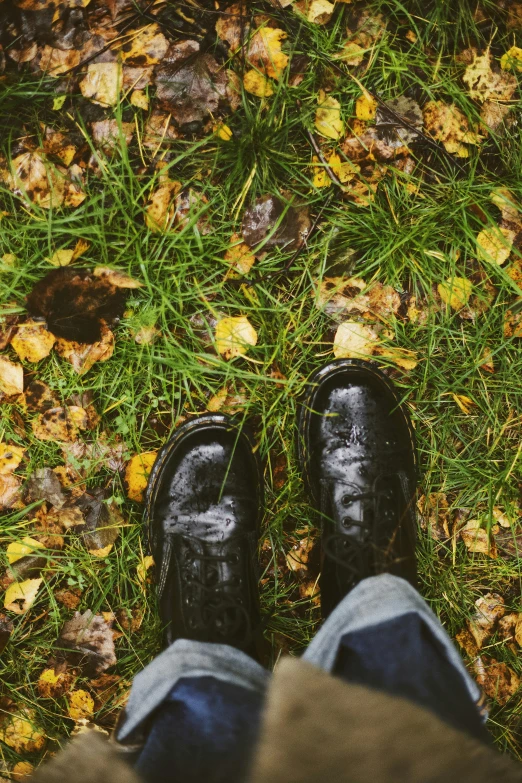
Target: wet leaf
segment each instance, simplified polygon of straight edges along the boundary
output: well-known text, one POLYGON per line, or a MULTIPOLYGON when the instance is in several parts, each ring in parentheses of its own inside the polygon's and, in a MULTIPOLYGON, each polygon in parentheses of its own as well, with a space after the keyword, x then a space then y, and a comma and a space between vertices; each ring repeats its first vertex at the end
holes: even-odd
POLYGON ((56 700, 60 698, 69 691, 73 683, 73 676, 66 671, 55 671, 55 669, 50 668, 42 671, 38 679, 37 686, 38 692, 41 698, 44 698, 56 700))
POLYGON ((45 441, 68 442, 73 442, 78 436, 79 430, 87 429, 88 419, 86 411, 82 408, 78 406, 70 406, 68 407, 59 407, 53 408, 39 415, 32 423, 33 434, 37 439, 45 441))
POLYGON ((43 581, 43 578, 36 578, 10 584, 5 593, 4 600, 4 608, 17 614, 23 614, 30 609, 36 598, 39 589, 43 581))
POLYGON ((6 715, 3 717, 0 725, 0 740, 13 749, 17 754, 34 753, 41 751, 47 742, 43 731, 36 722, 36 711, 26 707, 22 707, 19 712, 6 715))
POLYGON ((13 624, 4 613, 0 613, 0 655, 7 645, 9 641, 12 632, 14 628, 13 624))
POLYGON ((94 700, 87 691, 79 689, 71 692, 68 697, 69 705, 68 713, 70 718, 75 721, 77 721, 91 717, 94 711, 94 700))
POLYGON ((28 321, 19 325, 15 334, 11 341, 11 345, 21 360, 36 363, 47 357, 50 353, 54 345, 56 338, 47 328, 45 323, 36 321, 28 321))
POLYGON ((515 77, 505 72, 493 71, 491 65, 491 55, 489 47, 483 55, 475 54, 473 62, 468 65, 463 76, 463 80, 468 89, 468 93, 472 99, 482 102, 492 99, 504 101, 512 99, 518 84, 515 77))
POLYGON ((510 229, 495 226, 484 229, 478 234, 476 239, 477 245, 477 255, 479 259, 486 262, 500 265, 504 264, 509 257, 515 236, 515 232, 510 229))
POLYGON ((255 256, 277 248, 288 251, 295 251, 305 242, 311 227, 308 208, 299 206, 290 206, 286 208, 284 201, 271 195, 267 194, 257 199, 244 213, 241 230, 244 241, 253 251, 255 256))
POLYGON ((56 78, 79 65, 81 54, 79 50, 75 49, 64 50, 47 45, 42 49, 39 66, 42 71, 52 77, 56 78))
POLYGON ((30 205, 33 203, 38 206, 45 209, 55 208, 61 206, 77 206, 82 203, 86 195, 66 177, 67 171, 51 164, 44 154, 37 151, 23 153, 11 160, 11 172, 7 179, 7 184, 14 194, 30 205))
POLYGON ((135 31, 131 41, 123 45, 121 52, 123 62, 132 66, 146 66, 155 65, 161 62, 165 56, 170 45, 157 24, 150 24, 135 31))
POLYGON ((81 601, 81 591, 77 589, 65 589, 59 590, 54 593, 56 600, 64 606, 69 609, 77 609, 81 601))
MULTIPOLYGON (((45 500, 49 502, 54 507, 59 509, 65 504, 65 496, 58 478, 51 468, 46 467, 35 470, 31 475, 24 486, 24 498, 26 503, 30 503, 45 500)), ((63 409, 53 409, 56 410, 65 410, 63 409)))
POLYGON ((473 284, 468 279, 459 277, 447 278, 445 283, 438 284, 437 288, 439 295, 444 303, 448 305, 455 310, 459 310, 467 305, 473 289, 473 284))
POLYGON ((43 412, 59 405, 57 398, 53 394, 50 388, 43 381, 33 380, 26 388, 21 403, 31 410, 43 412))
POLYGON ((488 696, 502 706, 506 704, 510 699, 518 690, 520 686, 520 679, 510 667, 506 663, 499 662, 492 658, 478 658, 475 662, 476 679, 478 684, 488 696))
POLYGON ((417 506, 421 515, 421 523, 423 528, 427 528, 431 538, 437 541, 442 541, 450 539, 450 527, 449 506, 446 494, 441 492, 433 492, 419 498, 417 506))
POLYGON ((504 321, 503 331, 504 337, 509 338, 513 337, 518 338, 522 337, 522 297, 513 303, 510 308, 506 310, 504 321))
POLYGON ((129 145, 133 137, 135 127, 134 123, 124 122, 120 122, 114 119, 105 119, 91 124, 93 142, 97 148, 101 149, 108 156, 110 156, 123 145, 129 145))
POLYGON ((425 130, 437 141, 441 142, 444 146, 446 151, 459 157, 469 157, 468 145, 480 145, 481 137, 470 128, 467 118, 454 104, 446 104, 441 101, 430 101, 424 106, 423 113, 425 130))
POLYGON ((157 96, 163 108, 171 113, 178 126, 199 129, 200 125, 207 117, 216 115, 227 107, 227 77, 225 71, 209 53, 191 56, 184 63, 162 64, 156 68, 156 78, 157 96))
POLYGON ((254 69, 269 77, 279 79, 288 63, 288 56, 282 51, 281 47, 282 41, 288 36, 282 29, 264 26, 259 28, 249 40, 246 56, 247 61, 254 69))
POLYGON ((0 391, 9 396, 23 393, 23 369, 22 365, 14 363, 2 356, 0 356, 0 391))
POLYGON ((0 442, 0 475, 5 475, 13 473, 20 465, 26 450, 25 448, 11 444, 0 442))
POLYGON ((327 138, 337 140, 344 133, 344 124, 341 118, 340 107, 339 101, 332 96, 328 95, 321 89, 318 98, 318 106, 315 117, 315 127, 319 134, 327 138))
POLYGON ((255 257, 252 253, 249 246, 243 241, 241 236, 237 234, 233 234, 230 240, 230 245, 225 254, 225 260, 230 265, 232 270, 239 274, 244 275, 249 272, 255 262, 255 257))
POLYGON ((308 561, 315 542, 311 537, 301 539, 297 544, 295 544, 286 556, 286 563, 289 570, 295 573, 304 572, 308 571, 308 561))
POLYGON ((387 101, 384 106, 379 105, 376 112, 376 125, 385 142, 391 146, 401 147, 419 140, 418 134, 401 124, 396 116, 402 118, 411 126, 420 130, 423 125, 423 113, 416 101, 405 96, 401 96, 387 101))
POLYGON ((157 452, 145 452, 143 453, 134 455, 128 463, 125 472, 125 482, 129 499, 139 502, 143 502, 144 494, 148 481, 148 477, 157 456, 157 452))
POLYGON ((87 373, 96 362, 104 362, 110 359, 114 353, 115 341, 113 332, 107 327, 102 325, 101 330, 101 339, 93 343, 81 343, 60 338, 56 341, 55 348, 58 354, 70 363, 75 371, 80 375, 87 373))
POLYGON ((73 618, 65 623, 56 644, 59 651, 73 666, 81 666, 86 676, 92 677, 97 676, 116 663, 114 644, 111 628, 102 616, 95 615, 88 609, 82 614, 76 612, 73 618))
POLYGON ((136 574, 137 578, 140 583, 145 584, 147 577, 147 573, 150 568, 154 565, 154 560, 152 556, 148 555, 143 557, 141 562, 137 565, 136 574))
POLYGON ((51 271, 35 284, 27 299, 27 308, 32 315, 44 318, 50 331, 58 337, 83 343, 94 343, 102 338, 102 325, 112 322, 123 315, 127 293, 125 289, 118 288, 103 277, 96 277, 87 269, 71 267, 62 267, 51 271))
POLYGON ((115 504, 105 502, 107 494, 105 490, 99 489, 82 495, 76 502, 76 506, 80 511, 83 517, 83 524, 75 527, 75 532, 81 535, 88 551, 96 556, 107 556, 118 537, 120 530, 124 523, 122 515, 115 504))
POLYGON ((86 76, 80 81, 79 85, 82 95, 98 105, 107 106, 113 106, 117 104, 122 81, 121 65, 117 62, 102 62, 100 63, 89 63, 86 76))
POLYGON ((335 334, 333 348, 333 353, 336 358, 367 358, 372 355, 377 345, 378 338, 376 333, 371 327, 356 321, 349 320, 344 322, 339 325, 335 334))
POLYGON ((246 354, 251 346, 257 345, 257 333, 246 316, 237 316, 235 317, 225 317, 220 319, 217 324, 215 332, 216 350, 227 360, 246 354))
POLYGON ((514 70, 520 72, 522 71, 522 48, 513 45, 508 51, 503 54, 500 60, 500 65, 503 70, 514 70))
POLYGON ((454 400, 460 409, 465 415, 469 415, 472 409, 476 404, 469 396, 461 394, 452 393, 451 395, 454 400))

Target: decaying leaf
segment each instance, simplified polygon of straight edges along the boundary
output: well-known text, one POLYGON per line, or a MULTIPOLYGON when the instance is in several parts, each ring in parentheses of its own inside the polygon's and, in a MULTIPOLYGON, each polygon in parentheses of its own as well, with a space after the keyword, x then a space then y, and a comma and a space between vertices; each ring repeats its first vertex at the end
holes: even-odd
POLYGON ((73 678, 71 674, 66 671, 61 671, 50 668, 42 671, 37 682, 37 687, 40 697, 57 700, 70 690, 73 682, 73 678))
POLYGON ((101 331, 101 339, 92 343, 81 343, 62 338, 58 338, 55 347, 58 354, 70 363, 75 371, 80 375, 82 375, 89 371, 96 362, 104 362, 110 359, 114 353, 115 343, 114 333, 106 326, 102 324, 101 331))
POLYGON ((9 641, 12 632, 14 627, 12 622, 8 618, 6 614, 0 612, 0 655, 6 647, 9 641))
POLYGON ((288 56, 281 49, 282 41, 288 36, 282 29, 264 26, 257 29, 249 41, 246 56, 247 60, 253 68, 269 77, 279 79, 288 63, 288 56))
POLYGON ((107 495, 105 489, 95 489, 85 493, 76 501, 76 508, 80 511, 83 518, 81 526, 75 523, 74 531, 83 537, 84 543, 88 551, 96 556, 107 557, 119 535, 120 530, 124 523, 123 518, 115 503, 106 503, 107 495))
POLYGON ((500 65, 503 70, 515 70, 521 73, 522 69, 522 48, 513 45, 508 51, 503 54, 500 60, 500 65))
POLYGON ((501 705, 505 705, 518 690, 520 686, 520 679, 508 665, 502 662, 499 662, 492 658, 485 658, 479 657, 474 664, 477 683, 489 697, 501 705))
POLYGON ((516 234, 513 230, 506 228, 493 226, 482 230, 477 236, 476 240, 477 244, 477 255, 479 259, 486 262, 500 265, 504 264, 510 254, 514 239, 516 234))
POLYGON ((49 386, 42 381, 34 380, 27 386, 20 402, 30 410, 34 411, 43 412, 59 405, 58 399, 54 395, 49 386))
POLYGON ((469 279, 459 277, 447 278, 444 283, 438 284, 437 288, 439 295, 444 303, 448 305, 455 310, 459 310, 467 305, 473 289, 473 285, 469 279))
POLYGON ((159 64, 162 61, 166 54, 169 44, 162 32, 157 24, 153 23, 137 30, 133 32, 132 40, 122 46, 122 61, 128 65, 142 67, 159 64))
POLYGON ((83 96, 90 99, 94 103, 104 106, 114 106, 118 101, 122 80, 122 76, 121 65, 117 62, 100 62, 96 63, 89 63, 87 67, 87 74, 80 82, 79 86, 83 96))
POLYGON ((154 561, 152 556, 146 554, 138 565, 136 571, 136 575, 139 582, 143 584, 147 581, 147 573, 150 568, 154 565, 154 561))
POLYGON ((117 288, 131 289, 135 289, 143 286, 143 283, 133 278, 118 270, 115 270, 108 267, 95 267, 93 274, 95 277, 104 278, 111 284, 117 288))
POLYGON ((54 594, 55 599, 64 606, 69 609, 77 609, 81 601, 81 591, 77 588, 72 589, 65 589, 57 590, 54 594))
POLYGON ((15 334, 12 339, 11 344, 18 356, 22 361, 37 362, 48 356, 53 348, 56 338, 47 328, 45 323, 38 321, 28 321, 19 325, 15 334))
POLYGON ((447 152, 462 157, 469 157, 468 145, 477 146, 482 138, 470 128, 467 118, 454 104, 446 104, 441 101, 430 101, 424 106, 423 113, 425 130, 436 140, 443 144, 447 152))
POLYGON ((250 270, 255 262, 255 257, 252 253, 250 247, 243 241, 241 236, 237 234, 233 234, 230 240, 230 245, 225 254, 225 260, 230 266, 232 271, 242 275, 248 274, 250 270))
POLYGON ((482 56, 475 52, 473 61, 468 65, 463 76, 463 80, 467 87, 471 98, 481 102, 488 100, 510 100, 513 96, 518 85, 516 78, 512 75, 503 71, 493 71, 491 63, 491 55, 489 46, 482 56))
POLYGON ((287 251, 295 251, 305 242, 311 227, 308 208, 303 206, 288 206, 282 199, 267 194, 257 199, 250 207, 246 209, 243 217, 241 231, 245 243, 253 252, 256 257, 276 248, 287 251))
POLYGON ((100 674, 116 663, 113 635, 109 625, 102 616, 95 615, 88 609, 82 614, 76 612, 73 618, 65 623, 56 644, 57 649, 73 666, 81 666, 86 676, 93 677, 100 674))
POLYGON ((324 278, 321 282, 316 294, 315 303, 317 307, 336 319, 343 318, 356 314, 361 316, 368 321, 377 321, 388 320, 398 313, 401 303, 401 298, 392 286, 384 285, 377 281, 367 286, 363 278, 352 278, 339 277, 335 278, 324 278))
POLYGON ((41 440, 48 440, 60 442, 73 442, 77 438, 79 430, 87 429, 88 423, 88 417, 86 411, 82 408, 78 406, 69 406, 52 408, 41 414, 32 422, 32 427, 35 437, 41 440))
POLYGON ((167 231, 173 226, 176 212, 176 198, 182 187, 180 182, 168 180, 162 180, 158 187, 151 195, 146 208, 145 221, 147 226, 151 231, 160 232, 167 231))
POLYGON ((367 358, 372 355, 377 345, 378 339, 377 335, 371 327, 356 321, 351 320, 343 322, 339 325, 335 334, 333 346, 333 353, 336 358, 367 358))
POLYGON ((43 581, 42 577, 33 579, 28 579, 21 582, 14 582, 7 587, 4 598, 4 608, 18 614, 23 614, 30 609, 36 598, 39 589, 43 581))
POLYGON ((423 528, 427 528, 431 538, 437 541, 442 541, 450 539, 450 523, 449 506, 446 494, 441 492, 434 492, 420 497, 417 504, 421 517, 423 528))
POLYGON ((79 689, 71 692, 68 697, 69 705, 68 713, 70 718, 75 721, 77 721, 91 717, 94 711, 94 701, 90 694, 87 691, 79 689))
POLYGON ((217 322, 215 333, 216 350, 227 360, 246 354, 251 346, 257 345, 257 332, 248 320, 247 316, 223 317, 217 322))
POLYGON ((315 127, 318 133, 324 137, 336 140, 340 138, 344 131, 344 124, 341 118, 340 105, 339 101, 332 96, 327 94, 321 89, 318 98, 318 106, 315 117, 315 127))
POLYGON ((12 508, 19 500, 21 484, 21 480, 16 476, 12 474, 8 474, 4 475, 0 474, 0 508, 12 508))
POLYGON ((475 601, 476 611, 468 622, 468 628, 474 639, 478 650, 480 650, 483 646, 485 642, 492 634, 498 622, 505 614, 505 606, 504 599, 498 593, 488 593, 475 601))
POLYGON ((30 503, 45 500, 57 509, 59 509, 65 504, 65 496, 58 478, 52 469, 48 467, 44 467, 36 470, 31 474, 24 487, 24 498, 26 503, 30 503))
POLYGON ((222 411, 232 415, 244 409, 247 403, 247 398, 244 391, 239 391, 235 392, 226 385, 210 398, 207 404, 207 411, 214 412, 222 411))
POLYGON ((140 454, 134 455, 128 463, 125 472, 125 480, 129 499, 139 502, 143 501, 145 490, 147 486, 149 474, 154 464, 158 452, 145 452, 140 454))
POLYGON ((0 391, 9 396, 23 393, 23 369, 22 365, 13 363, 8 359, 3 356, 0 356, 0 391))
POLYGON ((461 537, 469 551, 473 553, 478 553, 485 554, 494 559, 498 556, 494 538, 481 525, 480 520, 474 519, 468 521, 464 527, 459 532, 461 537))
POLYGON ((82 203, 86 196, 78 185, 72 182, 66 169, 53 165, 42 152, 37 150, 23 153, 11 160, 11 170, 7 178, 6 183, 13 193, 29 205, 34 204, 45 209, 55 208, 63 205, 74 207, 82 203))
POLYGON ((509 309, 507 309, 505 314, 503 331, 504 337, 509 338, 513 337, 518 338, 522 337, 522 298, 519 298, 514 301, 509 309))
POLYGON ((267 98, 274 94, 274 83, 262 73, 254 69, 250 69, 245 72, 243 79, 243 85, 246 91, 260 98, 267 98))
POLYGON ((7 562, 11 565, 27 555, 32 554, 37 550, 43 548, 43 544, 39 541, 28 536, 26 536, 19 541, 10 542, 6 550, 7 562))
POLYGON ((293 572, 305 572, 308 568, 308 561, 315 542, 311 537, 301 539, 297 544, 295 544, 286 556, 286 563, 288 568, 293 572))
POLYGON ((42 750, 47 742, 42 728, 36 723, 36 711, 24 706, 19 711, 9 714, 3 716, 0 725, 0 740, 13 749, 17 754, 36 753, 42 750))
POLYGON ((19 466, 26 451, 25 448, 11 444, 0 442, 0 475, 5 475, 13 473, 19 466))

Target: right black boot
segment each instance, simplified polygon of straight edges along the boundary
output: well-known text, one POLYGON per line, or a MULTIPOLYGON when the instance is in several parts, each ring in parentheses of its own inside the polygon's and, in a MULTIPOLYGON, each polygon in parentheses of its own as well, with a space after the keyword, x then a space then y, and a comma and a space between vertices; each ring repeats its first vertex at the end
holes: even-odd
POLYGON ((409 418, 391 382, 372 364, 358 360, 340 359, 322 368, 312 377, 302 404, 299 425, 300 457, 302 469, 315 506, 322 518, 322 563, 320 583, 323 616, 327 616, 350 590, 365 577, 387 572, 403 577, 416 586, 415 540, 416 536, 415 494, 416 486, 416 454, 414 432, 409 418))

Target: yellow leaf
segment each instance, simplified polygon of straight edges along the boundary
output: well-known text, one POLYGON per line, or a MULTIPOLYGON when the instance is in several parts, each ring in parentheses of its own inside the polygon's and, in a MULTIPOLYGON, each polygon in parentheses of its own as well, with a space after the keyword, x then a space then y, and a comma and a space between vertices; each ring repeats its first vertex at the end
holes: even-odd
POLYGON ((72 720, 77 721, 91 717, 94 711, 94 700, 87 691, 79 689, 71 692, 69 695, 69 707, 68 712, 69 716, 72 720))
POLYGON ((90 246, 89 242, 85 240, 80 238, 77 242, 73 250, 73 254, 72 259, 73 261, 80 257, 90 246))
POLYGON ((89 63, 87 70, 87 74, 79 85, 83 96, 90 99, 94 103, 104 106, 113 106, 117 104, 121 85, 121 65, 116 62, 104 62, 100 63, 89 63))
POLYGON ((109 554, 113 547, 112 542, 105 547, 98 549, 88 549, 88 552, 95 557, 104 558, 109 554))
POLYGON ((88 414, 84 408, 77 406, 73 406, 63 407, 59 406, 48 410, 41 414, 35 419, 32 422, 33 433, 37 439, 45 441, 56 441, 62 443, 73 442, 77 439, 78 431, 88 428, 88 414))
POLYGON ((2 442, 0 445, 0 475, 6 475, 14 472, 19 466, 26 451, 25 448, 2 442))
POLYGON ((494 559, 497 557, 497 553, 494 539, 491 539, 487 531, 481 527, 479 520, 474 519, 468 521, 464 528, 460 529, 460 535, 466 546, 470 552, 485 554, 494 559))
POLYGON ((288 63, 288 56, 281 49, 281 43, 288 35, 281 29, 264 26, 256 30, 249 42, 246 58, 249 64, 256 70, 269 77, 279 79, 288 63))
POLYGON ((466 305, 470 297, 473 288, 473 284, 466 278, 455 277, 453 278, 448 278, 446 282, 439 284, 437 288, 439 295, 444 303, 449 305, 453 310, 460 310, 466 305))
POLYGON ((7 721, 0 731, 0 740, 20 754, 27 753, 34 753, 42 750, 45 745, 46 741, 45 737, 41 729, 35 724, 35 711, 24 707, 19 713, 9 714, 7 721))
POLYGON ((243 275, 248 274, 255 261, 255 257, 252 253, 250 247, 243 242, 241 236, 237 234, 233 234, 230 240, 230 245, 225 254, 225 259, 236 272, 243 275))
POLYGON ((147 572, 154 564, 154 560, 152 556, 148 555, 144 556, 142 560, 137 567, 136 573, 138 581, 144 584, 147 578, 147 572))
POLYGON ((68 691, 72 684, 73 678, 68 672, 60 672, 56 673, 54 669, 50 668, 42 671, 37 682, 37 687, 39 694, 42 698, 49 698, 56 699, 61 697, 68 691))
POLYGON ((27 777, 31 776, 34 770, 34 766, 29 762, 21 761, 16 763, 13 767, 11 771, 11 778, 16 781, 21 781, 27 777))
POLYGON ((149 107, 149 99, 147 94, 144 90, 136 89, 131 94, 130 99, 130 103, 140 109, 147 111, 149 107))
POLYGON ((356 116, 359 120, 370 121, 374 119, 376 115, 377 106, 377 102, 369 93, 365 92, 358 97, 355 107, 356 112, 356 116))
POLYGON ((491 56, 489 46, 483 55, 475 54, 473 62, 468 65, 463 76, 463 81, 467 85, 469 94, 472 99, 482 102, 492 99, 499 101, 511 100, 518 85, 515 77, 505 72, 494 72, 491 67, 491 56))
POLYGON ((175 199, 181 189, 181 182, 167 180, 161 183, 151 196, 146 209, 145 221, 147 226, 151 231, 158 232, 166 231, 170 229, 174 218, 176 207, 176 203, 175 199))
POLYGON ((416 353, 408 350, 396 347, 384 347, 378 346, 375 352, 379 355, 391 361, 398 366, 407 371, 414 370, 418 363, 416 353))
POLYGON ((43 580, 42 578, 36 578, 27 580, 20 582, 15 582, 9 585, 5 593, 4 602, 4 608, 17 614, 22 614, 29 610, 33 604, 40 586, 43 580))
POLYGON ((500 65, 503 70, 515 70, 521 72, 522 70, 522 48, 513 45, 500 59, 500 65))
POLYGON ((336 59, 340 59, 350 67, 355 67, 361 64, 364 58, 365 49, 354 41, 349 41, 345 43, 341 52, 336 59))
POLYGON ((215 334, 216 346, 217 351, 226 359, 230 359, 247 353, 249 347, 257 345, 257 333, 248 320, 246 316, 237 316, 235 317, 225 317, 219 320, 216 326, 215 334))
POLYGON ((49 258, 47 260, 51 265, 56 266, 66 266, 70 264, 73 259, 74 255, 74 249, 62 249, 54 252, 54 254, 49 258))
POLYGON ((315 24, 326 24, 330 19, 334 10, 334 4, 326 0, 312 0, 309 6, 307 15, 308 21, 309 21, 315 24))
POLYGON ((221 139, 225 141, 230 141, 233 135, 232 131, 229 126, 224 123, 219 123, 214 129, 214 133, 221 139))
POLYGON ((423 113, 425 130, 437 141, 441 142, 449 153, 462 157, 468 157, 469 153, 466 145, 478 145, 483 138, 470 129, 466 116, 453 104, 446 104, 441 101, 430 101, 424 106, 423 113))
POLYGON ((42 543, 28 536, 19 541, 16 541, 9 544, 6 551, 7 560, 9 564, 13 564, 18 560, 28 555, 33 554, 36 549, 43 549, 44 547, 42 543))
POLYGON ((0 356, 0 391, 9 396, 23 393, 23 367, 19 364, 15 364, 2 356, 0 356))
POLYGON ((131 458, 126 467, 125 474, 125 480, 127 489, 128 498, 137 502, 142 502, 144 498, 144 493, 147 486, 149 474, 154 464, 157 454, 156 450, 153 452, 146 452, 135 455, 131 458))
POLYGON ((21 360, 25 360, 29 362, 38 362, 49 355, 56 341, 56 337, 49 331, 44 323, 29 321, 18 326, 17 331, 10 344, 21 360))
POLYGON ((452 393, 452 397, 458 406, 465 415, 469 415, 472 407, 476 405, 476 404, 472 399, 465 395, 459 395, 452 393))
POLYGON ((15 254, 11 253, 6 253, 2 255, 1 260, 6 266, 10 266, 12 267, 16 265, 17 257, 15 254))
POLYGON ((516 203, 516 200, 512 193, 506 188, 503 187, 499 187, 492 190, 489 197, 493 204, 500 209, 504 220, 513 221, 518 221, 519 217, 519 208, 516 203))
POLYGON ((345 321, 338 326, 334 339, 333 352, 336 358, 366 358, 372 354, 376 348, 378 339, 376 334, 372 328, 356 321, 345 321))
POLYGON ((322 136, 333 139, 338 139, 342 134, 344 130, 344 125, 341 117, 339 101, 331 96, 327 96, 323 90, 320 90, 318 98, 318 106, 315 117, 315 128, 322 136))
POLYGON ((110 283, 116 287, 128 289, 134 289, 143 287, 143 283, 133 278, 118 270, 115 270, 108 267, 94 267, 93 275, 97 277, 105 277, 110 283))
POLYGON ((484 229, 478 234, 476 239, 477 245, 477 257, 485 262, 503 265, 510 255, 513 242, 515 236, 515 232, 509 229, 495 226, 484 229))
POLYGON ((123 62, 131 66, 145 67, 158 64, 164 58, 169 46, 170 45, 157 24, 153 23, 139 29, 133 33, 133 39, 128 43, 123 45, 121 54, 123 62))
POLYGON ((274 94, 273 82, 257 70, 251 69, 244 74, 243 83, 246 91, 258 97, 263 98, 269 97, 274 94))

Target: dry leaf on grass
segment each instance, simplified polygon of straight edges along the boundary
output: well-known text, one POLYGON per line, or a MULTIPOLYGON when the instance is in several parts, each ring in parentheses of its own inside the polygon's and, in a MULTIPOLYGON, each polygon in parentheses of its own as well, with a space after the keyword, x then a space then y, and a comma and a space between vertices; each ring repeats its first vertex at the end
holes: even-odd
POLYGON ((450 539, 450 523, 449 506, 446 494, 441 492, 434 492, 425 496, 423 495, 419 498, 417 505, 421 518, 421 523, 423 528, 427 528, 430 535, 434 540, 441 541, 450 539))
POLYGON ((95 556, 104 557, 108 555, 117 539, 121 528, 124 524, 124 520, 116 504, 105 502, 107 498, 107 491, 102 488, 92 490, 83 494, 76 502, 76 508, 80 510, 83 519, 81 525, 75 524, 75 532, 81 535, 88 551, 95 556))
POLYGON ((148 477, 156 459, 157 452, 146 452, 139 454, 133 456, 128 463, 125 472, 125 480, 127 491, 127 496, 132 500, 138 502, 142 502, 144 498, 144 494, 148 481, 148 477))
POLYGON ((476 239, 477 247, 477 257, 481 260, 490 263, 501 265, 508 259, 516 234, 513 230, 506 228, 494 226, 484 229, 478 234, 476 239))
POLYGON ((373 354, 378 342, 378 337, 375 331, 371 327, 356 321, 351 320, 343 322, 339 325, 335 334, 333 346, 333 353, 336 358, 367 358, 373 354))
POLYGON ((103 62, 99 63, 89 63, 87 67, 87 75, 80 81, 79 85, 82 95, 98 105, 107 106, 113 106, 117 104, 122 81, 122 76, 121 65, 117 62, 103 62))
POLYGON ((33 579, 28 579, 21 582, 15 582, 9 585, 5 593, 4 600, 4 608, 17 614, 22 614, 26 612, 30 609, 36 598, 39 589, 43 581, 42 577, 33 579))
POLYGON ((489 47, 482 56, 475 52, 473 61, 468 65, 462 78, 467 87, 471 98, 480 102, 488 100, 499 100, 504 101, 509 100, 513 97, 518 85, 516 77, 504 71, 493 71, 491 64, 491 55, 489 47))
POLYGON ((56 671, 52 667, 42 671, 37 682, 37 689, 40 697, 55 700, 61 697, 70 690, 73 682, 73 676, 66 671, 56 671))
POLYGON ((23 369, 22 365, 13 363, 8 359, 0 355, 0 391, 9 396, 23 393, 23 369))
POLYGON ((514 301, 509 309, 506 310, 504 321, 503 331, 504 337, 509 338, 513 337, 518 338, 522 337, 522 297, 514 301))
POLYGON ((19 326, 10 344, 22 361, 34 362, 38 362, 49 355, 57 338, 47 329, 46 323, 34 321, 28 321, 19 325, 19 326))
POLYGON ((78 436, 79 431, 87 428, 88 424, 88 419, 87 412, 82 408, 78 406, 52 408, 41 414, 32 422, 32 428, 34 436, 40 440, 62 442, 74 442, 78 436))
POLYGON ((19 466, 27 449, 22 447, 2 442, 0 445, 0 475, 6 475, 14 472, 19 466))
POLYGON ((256 331, 245 316, 238 316, 234 317, 225 317, 220 319, 216 325, 215 334, 215 342, 217 352, 222 355, 224 359, 228 360, 246 354, 251 346, 256 346, 258 337, 256 331))
POLYGON ((522 48, 513 45, 508 51, 503 54, 500 60, 500 65, 503 70, 514 70, 520 72, 522 71, 522 48))
POLYGON ((60 249, 54 252, 52 256, 47 259, 50 264, 57 267, 69 265, 72 262, 74 254, 74 249, 60 249))
POLYGON ((318 106, 315 117, 315 128, 320 135, 328 138, 336 140, 340 138, 344 131, 344 124, 341 118, 340 105, 339 101, 332 96, 328 95, 321 89, 318 96, 318 106))
POLYGON ((507 664, 498 661, 492 658, 484 658, 480 657, 475 661, 474 666, 476 673, 476 679, 478 684, 488 696, 502 706, 506 704, 510 699, 518 690, 520 686, 520 679, 516 674, 507 664))
POLYGON ((46 743, 46 739, 42 729, 36 722, 36 711, 24 706, 18 712, 9 714, 3 716, 0 722, 0 740, 10 747, 18 754, 33 753, 37 753, 43 749, 46 743))
POLYGON ((468 628, 474 639, 479 650, 483 647, 484 643, 492 634, 498 622, 505 614, 505 603, 503 597, 496 593, 488 593, 475 601, 476 613, 467 621, 468 628))
POLYGON ((69 707, 68 712, 69 716, 72 720, 77 721, 92 717, 94 710, 94 701, 90 694, 87 691, 79 689, 71 692, 68 697, 69 707))
POLYGON ((12 159, 10 167, 11 171, 7 177, 6 184, 14 194, 30 205, 35 204, 42 208, 47 209, 63 206, 77 206, 82 203, 86 196, 77 185, 72 182, 66 169, 52 165, 44 154, 38 151, 25 152, 12 159))
POLYGON ((482 527, 480 521, 476 519, 473 519, 468 521, 464 527, 459 532, 460 536, 464 542, 468 550, 473 553, 478 553, 485 554, 494 559, 497 559, 497 551, 494 538, 482 527))
POLYGON ((147 573, 150 568, 154 565, 154 560, 151 555, 143 556, 141 561, 138 565, 136 571, 136 575, 139 582, 144 585, 147 580, 147 573))
POLYGON ((74 666, 81 666, 87 676, 92 677, 100 674, 116 663, 114 644, 111 628, 102 616, 95 615, 88 609, 82 614, 76 612, 73 618, 65 623, 56 644, 59 653, 74 666))
POLYGON ((455 310, 459 310, 465 307, 469 300, 473 289, 473 285, 469 279, 458 277, 449 278, 443 283, 438 284, 437 288, 439 295, 443 302, 455 310))
POLYGON ((469 151, 466 145, 478 145, 481 140, 480 136, 470 128, 467 118, 454 104, 449 105, 439 101, 430 101, 423 107, 424 128, 437 141, 441 142, 447 151, 460 157, 469 157, 469 151))
POLYGON ((44 548, 43 544, 30 536, 26 536, 19 541, 10 542, 6 550, 7 563, 12 564, 24 557, 35 552, 35 550, 44 548))
POLYGON ((55 599, 64 606, 69 609, 77 609, 81 601, 81 591, 77 588, 72 589, 65 589, 57 590, 54 594, 55 599))

